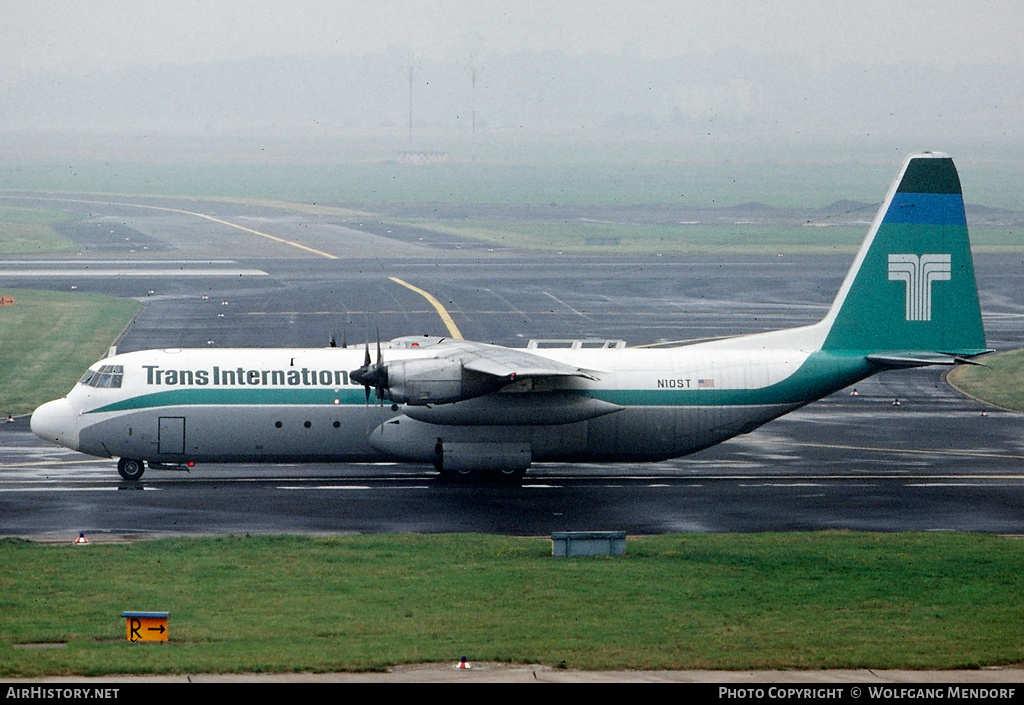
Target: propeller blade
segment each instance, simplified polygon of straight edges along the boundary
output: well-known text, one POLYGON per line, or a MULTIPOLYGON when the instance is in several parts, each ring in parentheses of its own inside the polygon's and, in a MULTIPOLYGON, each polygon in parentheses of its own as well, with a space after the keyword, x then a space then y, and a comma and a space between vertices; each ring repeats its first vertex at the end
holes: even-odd
POLYGON ((367 402, 369 401, 371 386, 374 390, 376 398, 382 402, 386 399, 388 386, 388 373, 386 364, 384 362, 378 333, 377 348, 377 362, 373 363, 370 355, 368 342, 365 344, 363 366, 349 373, 350 379, 364 386, 367 402))

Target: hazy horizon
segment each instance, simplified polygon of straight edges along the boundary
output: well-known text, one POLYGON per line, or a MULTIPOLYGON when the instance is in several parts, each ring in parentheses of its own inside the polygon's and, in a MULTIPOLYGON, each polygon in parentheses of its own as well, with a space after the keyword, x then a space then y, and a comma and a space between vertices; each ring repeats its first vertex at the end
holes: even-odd
POLYGON ((0 0, 6 21, 0 29, 6 51, 0 58, 0 154, 14 170, 24 160, 246 161, 250 163, 388 161, 404 150, 444 152, 453 161, 580 163, 601 160, 622 163, 749 161, 781 165, 860 161, 892 168, 909 152, 930 149, 952 153, 960 164, 988 167, 1007 192, 1020 189, 1024 154, 1024 48, 1017 36, 1024 10, 1010 1, 975 6, 952 2, 720 2, 469 2, 460 0, 373 3, 300 1, 286 4, 246 1, 161 3, 156 0, 22 3, 0 0))

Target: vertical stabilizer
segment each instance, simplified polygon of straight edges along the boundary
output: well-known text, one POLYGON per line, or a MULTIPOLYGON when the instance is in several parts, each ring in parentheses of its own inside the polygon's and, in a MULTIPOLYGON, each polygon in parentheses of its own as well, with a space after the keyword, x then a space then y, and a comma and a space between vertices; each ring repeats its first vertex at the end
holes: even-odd
POLYGON ((986 350, 960 182, 951 157, 938 153, 911 154, 889 191, 824 323, 828 330, 822 349, 871 353, 887 351, 915 351, 970 356, 986 350))

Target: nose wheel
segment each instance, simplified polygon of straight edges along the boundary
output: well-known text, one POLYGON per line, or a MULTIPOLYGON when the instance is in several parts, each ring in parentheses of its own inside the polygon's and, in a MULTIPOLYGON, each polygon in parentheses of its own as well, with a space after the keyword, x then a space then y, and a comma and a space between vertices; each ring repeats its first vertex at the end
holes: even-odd
POLYGON ((145 469, 144 461, 140 460, 125 458, 121 458, 118 462, 118 471, 122 478, 129 481, 137 481, 143 476, 145 469))

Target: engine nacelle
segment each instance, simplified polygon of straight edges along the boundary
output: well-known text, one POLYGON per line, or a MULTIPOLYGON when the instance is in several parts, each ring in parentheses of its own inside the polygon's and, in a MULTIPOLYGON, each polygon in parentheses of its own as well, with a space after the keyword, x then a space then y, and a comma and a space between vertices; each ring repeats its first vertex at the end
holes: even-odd
POLYGON ((562 390, 545 392, 503 393, 486 398, 469 399, 442 405, 420 406, 408 406, 405 412, 410 418, 430 424, 452 426, 526 426, 570 424, 621 411, 624 407, 608 402, 562 390))
POLYGON ((414 405, 443 404, 477 397, 493 392, 505 385, 508 380, 465 370, 460 361, 437 358, 403 360, 387 363, 387 397, 393 402, 414 405))

